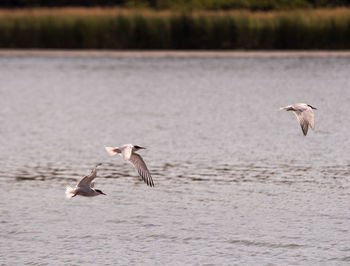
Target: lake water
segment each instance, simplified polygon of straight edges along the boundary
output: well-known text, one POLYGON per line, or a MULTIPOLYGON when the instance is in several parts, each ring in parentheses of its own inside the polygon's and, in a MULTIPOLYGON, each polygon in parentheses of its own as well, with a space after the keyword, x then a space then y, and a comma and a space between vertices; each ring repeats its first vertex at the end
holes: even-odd
POLYGON ((350 261, 350 57, 286 56, 176 56, 66 56, 37 55, 28 56, 2 55, 0 61, 0 265, 282 265, 349 265, 350 261), (139 180, 133 167, 118 157, 109 157, 103 146, 116 146, 131 142, 148 148, 140 151, 152 174, 156 186, 152 189, 139 180), (108 195, 93 198, 77 197, 65 201, 65 187, 74 185, 99 162, 105 163, 99 168, 95 186, 108 195), (294 115, 289 112, 279 111, 279 107, 304 101, 318 108, 315 112, 315 129, 304 136, 294 115))

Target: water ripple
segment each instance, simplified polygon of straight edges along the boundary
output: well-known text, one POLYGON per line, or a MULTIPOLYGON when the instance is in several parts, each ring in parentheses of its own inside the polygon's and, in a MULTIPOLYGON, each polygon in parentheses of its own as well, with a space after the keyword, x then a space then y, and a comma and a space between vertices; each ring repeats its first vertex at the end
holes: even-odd
POLYGON ((284 248, 288 249, 293 248, 298 248, 307 247, 306 245, 302 245, 293 243, 287 244, 277 243, 279 244, 267 242, 262 242, 246 240, 234 239, 236 240, 230 240, 227 242, 234 244, 240 244, 246 246, 256 246, 260 247, 277 248, 284 248))
MULTIPOLYGON (((248 182, 257 183, 271 183, 288 185, 297 184, 305 184, 310 183, 322 185, 330 184, 346 188, 350 185, 348 180, 350 165, 332 165, 315 168, 307 166, 290 165, 286 164, 271 166, 265 166, 249 164, 237 164, 212 167, 205 167, 202 163, 196 164, 171 164, 167 163, 162 165, 158 165, 150 167, 153 176, 158 183, 162 180, 166 180, 174 182, 178 180, 186 181, 224 183, 244 183, 248 182)), ((33 180, 43 181, 54 180, 77 181, 85 175, 90 173, 91 168, 85 166, 83 169, 80 165, 76 170, 71 167, 60 167, 50 164, 46 165, 24 166, 0 169, 0 180, 30 181, 33 180)), ((135 170, 129 164, 117 165, 110 163, 106 163, 98 169, 98 178, 110 178, 114 179, 123 178, 137 178, 138 176, 135 170)))

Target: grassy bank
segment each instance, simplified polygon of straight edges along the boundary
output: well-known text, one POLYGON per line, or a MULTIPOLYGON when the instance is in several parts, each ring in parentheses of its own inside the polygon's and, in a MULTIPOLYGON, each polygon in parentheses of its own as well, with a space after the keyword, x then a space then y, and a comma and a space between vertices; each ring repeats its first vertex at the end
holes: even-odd
POLYGON ((350 49, 350 9, 314 10, 304 10, 288 12, 253 12, 245 11, 176 13, 168 11, 158 12, 147 10, 104 9, 95 8, 91 9, 73 8, 66 9, 46 9, 0 10, 0 48, 47 48, 70 49, 74 48, 97 49, 350 49))

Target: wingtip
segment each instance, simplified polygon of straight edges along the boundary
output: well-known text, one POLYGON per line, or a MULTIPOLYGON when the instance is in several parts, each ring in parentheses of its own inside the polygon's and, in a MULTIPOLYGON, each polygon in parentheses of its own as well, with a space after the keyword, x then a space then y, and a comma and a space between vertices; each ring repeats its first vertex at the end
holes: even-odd
POLYGON ((306 128, 305 132, 303 128, 302 127, 302 131, 304 135, 305 136, 306 136, 308 131, 306 128))

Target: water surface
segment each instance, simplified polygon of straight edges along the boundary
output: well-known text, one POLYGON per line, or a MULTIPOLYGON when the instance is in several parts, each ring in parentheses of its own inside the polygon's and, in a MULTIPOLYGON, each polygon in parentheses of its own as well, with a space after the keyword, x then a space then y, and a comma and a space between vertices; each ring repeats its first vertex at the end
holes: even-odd
POLYGON ((349 203, 350 197, 349 119, 350 115, 350 58, 315 56, 262 57, 168 56, 67 56, 63 54, 58 56, 40 55, 25 56, 7 55, 0 56, 0 248, 0 264, 11 265, 33 264, 166 265, 348 265, 350 261, 349 203), (140 152, 151 170, 156 187, 151 189, 138 180, 135 170, 119 158, 109 157, 103 147, 120 145, 126 143, 134 143, 148 148, 140 152), (74 185, 98 162, 104 162, 98 173, 95 186, 109 195, 92 198, 76 197, 69 201, 63 199, 66 185, 74 185), (304 137, 293 113, 279 111, 279 106, 306 101, 319 109, 315 111, 316 130, 304 137))

